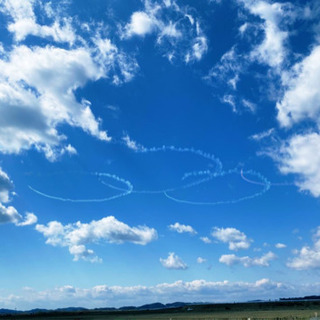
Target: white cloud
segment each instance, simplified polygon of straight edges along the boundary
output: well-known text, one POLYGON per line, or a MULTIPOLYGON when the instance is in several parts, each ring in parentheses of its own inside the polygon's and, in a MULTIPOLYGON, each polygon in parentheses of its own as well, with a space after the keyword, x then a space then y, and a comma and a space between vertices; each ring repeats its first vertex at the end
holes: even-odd
POLYGON ((180 6, 174 1, 151 1, 145 0, 143 10, 133 12, 128 23, 121 29, 121 38, 128 39, 134 36, 144 37, 148 35, 154 34, 156 38, 156 45, 164 52, 163 55, 168 58, 171 63, 174 59, 179 58, 188 63, 200 61, 208 49, 208 41, 201 28, 199 20, 194 14, 195 10, 188 6, 180 6))
POLYGON ((241 264, 246 267, 259 266, 269 266, 270 261, 275 259, 276 255, 271 252, 269 252, 260 257, 256 257, 252 258, 247 256, 241 257, 237 256, 233 254, 223 255, 219 258, 219 262, 227 265, 230 266, 237 264, 241 264))
POLYGON ((246 109, 253 113, 256 111, 256 106, 257 108, 256 104, 246 99, 242 99, 242 103, 245 108, 248 108, 246 109))
POLYGON ((0 3, 0 10, 11 16, 13 22, 8 24, 8 30, 14 34, 16 41, 22 41, 29 35, 45 38, 52 38, 56 42, 66 42, 72 44, 76 41, 76 36, 71 25, 71 19, 57 17, 51 26, 43 25, 36 24, 36 17, 33 9, 35 2, 34 0, 26 0, 22 1, 14 0, 2 0, 0 3))
POLYGON ((119 221, 114 216, 109 216, 96 221, 94 220, 89 223, 82 223, 79 221, 72 224, 63 225, 57 221, 51 221, 46 225, 36 224, 36 230, 43 234, 46 239, 46 243, 55 246, 68 247, 71 254, 74 255, 74 261, 81 259, 93 262, 97 262, 102 261, 94 253, 94 251, 86 248, 86 245, 90 243, 96 243, 99 241, 104 241, 110 243, 120 244, 124 242, 130 242, 135 244, 144 245, 157 239, 157 233, 155 229, 144 226, 131 227, 119 221))
POLYGON ((287 51, 285 47, 285 42, 288 37, 288 32, 281 29, 280 25, 282 21, 286 20, 288 21, 294 17, 294 7, 289 3, 270 3, 266 1, 251 1, 241 0, 241 1, 251 14, 258 16, 264 21, 262 27, 265 36, 262 42, 254 48, 250 54, 251 59, 256 60, 261 63, 266 64, 274 68, 280 67, 284 60, 287 54, 287 51))
POLYGON ((282 249, 287 247, 288 246, 282 243, 278 243, 274 246, 278 249, 282 249))
POLYGON ((80 288, 69 285, 62 286, 50 289, 39 291, 30 288, 26 288, 14 295, 6 296, 0 296, 0 302, 6 308, 16 308, 26 310, 37 307, 42 308, 49 308, 68 307, 71 305, 79 305, 89 308, 112 306, 118 307, 126 305, 141 305, 146 303, 146 298, 148 302, 155 302, 160 301, 164 303, 180 300, 187 302, 201 301, 222 302, 239 301, 257 299, 276 299, 280 297, 286 296, 310 294, 316 294, 319 288, 319 284, 305 285, 291 285, 266 279, 261 279, 251 282, 238 281, 240 282, 220 281, 212 282, 199 279, 187 282, 182 281, 178 281, 170 283, 162 283, 152 286, 145 286, 141 285, 131 286, 110 286, 103 284, 88 288, 80 288))
POLYGON ((237 90, 237 84, 240 78, 240 73, 244 72, 246 58, 245 60, 237 51, 235 46, 234 46, 222 56, 220 60, 209 72, 205 79, 210 81, 215 82, 215 80, 225 81, 233 90, 237 90))
POLYGON ((314 47, 310 54, 300 62, 293 66, 291 70, 283 74, 282 79, 282 84, 286 90, 282 99, 282 100, 277 103, 278 115, 277 117, 280 124, 285 127, 289 127, 296 123, 306 119, 312 120, 320 125, 319 117, 320 111, 320 89, 318 85, 320 81, 320 45, 314 47))
POLYGON ((135 58, 125 53, 116 46, 107 38, 101 36, 102 26, 96 26, 95 30, 90 31, 90 38, 85 39, 78 36, 72 28, 72 19, 63 17, 63 11, 53 7, 52 2, 44 3, 32 0, 21 1, 13 0, 0 0, 0 12, 9 16, 7 28, 14 34, 17 44, 11 47, 10 51, 6 51, 1 44, 2 52, 0 59, 0 153, 16 153, 33 148, 44 153, 49 160, 53 161, 65 154, 71 155, 76 154, 76 149, 66 142, 67 137, 60 132, 61 124, 79 128, 100 140, 108 141, 111 139, 105 130, 101 129, 101 119, 93 114, 90 101, 76 97, 75 91, 85 86, 88 82, 106 78, 110 79, 113 84, 118 85, 131 81, 139 68, 135 58), (44 38, 42 46, 28 46, 20 43, 29 35, 38 36, 44 38), (34 10, 40 10, 41 15, 51 21, 52 25, 38 25, 34 10), (60 42, 69 42, 69 48, 61 47, 60 42))
POLYGON ((10 200, 10 192, 13 188, 13 183, 10 179, 6 172, 3 171, 1 167, 0 168, 0 202, 5 203, 9 202, 10 200))
POLYGON ((13 183, 10 179, 6 172, 4 172, 0 167, 0 224, 8 223, 12 223, 18 226, 25 226, 33 224, 37 222, 37 217, 32 213, 27 213, 25 217, 24 217, 17 211, 15 207, 11 206, 6 206, 2 203, 7 203, 11 201, 11 195, 14 195, 14 192, 12 192, 13 187, 13 183))
POLYGON ((128 55, 122 51, 107 38, 103 38, 99 33, 93 38, 94 45, 97 47, 92 49, 94 52, 94 59, 99 65, 104 76, 107 77, 112 78, 112 83, 115 85, 120 85, 124 83, 130 82, 134 77, 139 69, 139 66, 135 58, 128 55))
POLYGON ((22 219, 21 215, 18 212, 14 207, 10 206, 6 207, 0 203, 0 224, 7 223, 11 223, 18 224, 22 219))
POLYGON ((230 250, 234 250, 236 251, 240 249, 247 249, 250 247, 252 240, 247 238, 247 236, 242 232, 234 228, 221 228, 215 227, 212 232, 211 235, 218 240, 224 243, 228 243, 229 247, 230 250))
POLYGON ((272 135, 273 135, 275 130, 273 129, 275 128, 270 128, 272 129, 269 129, 265 131, 255 134, 249 137, 251 139, 257 141, 259 141, 271 136, 272 135))
POLYGON ((177 256, 174 252, 170 252, 167 259, 160 258, 160 261, 163 266, 168 269, 175 269, 184 270, 188 268, 188 266, 183 262, 181 258, 177 256))
POLYGON ((195 38, 192 45, 192 50, 188 51, 185 56, 185 62, 188 63, 194 61, 200 61, 205 54, 208 50, 207 38, 204 36, 199 36, 195 38))
POLYGON ((36 223, 37 223, 38 219, 36 215, 32 213, 26 213, 26 215, 23 221, 22 221, 16 224, 19 226, 25 226, 32 225, 36 223))
POLYGON ((207 244, 209 244, 213 241, 211 241, 210 238, 206 237, 200 237, 200 240, 207 244))
POLYGON ((174 224, 172 224, 168 226, 171 231, 175 231, 179 233, 184 233, 197 234, 197 233, 193 228, 192 226, 181 224, 177 222, 174 224))
POLYGON ((122 138, 122 139, 127 147, 130 149, 134 150, 135 151, 141 151, 145 149, 142 145, 138 144, 136 141, 132 140, 128 134, 123 137, 122 138))
POLYGON ((237 111, 237 109, 235 101, 235 97, 232 95, 224 95, 222 99, 221 98, 221 102, 228 104, 232 107, 232 110, 235 114, 237 111))
POLYGON ((100 120, 95 118, 90 107, 90 102, 83 100, 79 103, 74 95, 74 90, 85 85, 88 80, 96 80, 103 75, 99 67, 93 60, 89 52, 83 48, 68 50, 48 46, 43 48, 38 47, 30 48, 23 46, 18 46, 10 53, 9 60, 0 60, 0 67, 2 71, 0 78, 0 100, 1 104, 0 111, 1 124, 0 133, 0 151, 4 153, 15 153, 35 147, 46 154, 48 159, 53 160, 61 153, 69 152, 74 153, 73 149, 69 146, 60 146, 66 138, 55 129, 59 124, 66 123, 72 126, 79 127, 90 134, 101 140, 110 141, 105 131, 100 130, 100 120))
POLYGON ((299 190, 309 191, 313 196, 318 197, 320 196, 320 151, 319 147, 320 143, 320 135, 317 133, 308 133, 301 135, 297 134, 293 136, 281 146, 277 153, 269 154, 278 162, 280 171, 284 174, 289 174, 291 173, 296 174, 301 178, 294 183, 301 189, 299 190))
POLYGON ((201 257, 198 257, 197 259, 197 263, 202 264, 206 262, 207 260, 201 257))
POLYGON ((156 28, 157 24, 157 20, 154 19, 154 17, 150 17, 147 13, 139 11, 133 13, 130 19, 130 23, 126 26, 126 32, 128 37, 135 35, 142 36, 143 36, 150 33, 156 28))
POLYGON ((301 270, 312 269, 316 269, 320 268, 320 225, 316 230, 313 236, 313 247, 308 246, 304 246, 299 250, 295 250, 295 254, 298 256, 288 261, 287 266, 294 269, 301 270))

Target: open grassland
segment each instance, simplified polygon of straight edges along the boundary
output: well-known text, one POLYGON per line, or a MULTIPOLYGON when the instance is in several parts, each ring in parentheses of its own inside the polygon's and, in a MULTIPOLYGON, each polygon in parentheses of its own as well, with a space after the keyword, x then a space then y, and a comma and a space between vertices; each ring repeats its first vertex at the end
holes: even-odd
POLYGON ((0 319, 9 319, 26 320, 30 319, 45 320, 100 320, 104 319, 109 320, 212 320, 235 319, 248 320, 265 319, 288 320, 298 320, 302 319, 311 320, 320 320, 320 301, 296 301, 294 302, 279 302, 257 303, 227 304, 201 305, 196 305, 185 307, 165 310, 141 311, 90 311, 74 313, 60 312, 54 312, 43 314, 2 316, 0 319))

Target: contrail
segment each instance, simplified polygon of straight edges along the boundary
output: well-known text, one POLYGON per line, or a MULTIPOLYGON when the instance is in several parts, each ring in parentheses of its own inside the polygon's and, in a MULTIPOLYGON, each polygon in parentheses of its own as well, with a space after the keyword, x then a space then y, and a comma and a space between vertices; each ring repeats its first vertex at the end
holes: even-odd
MULTIPOLYGON (((252 184, 259 185, 264 185, 264 183, 257 181, 251 180, 245 177, 243 173, 243 171, 241 168, 241 178, 245 181, 252 184)), ((280 183, 276 183, 270 182, 268 183, 272 186, 294 186, 294 184, 292 183, 286 183, 288 182, 280 183)))
POLYGON ((143 154, 161 152, 167 152, 190 153, 210 161, 214 164, 214 169, 210 170, 194 171, 184 173, 180 181, 184 181, 191 178, 196 178, 196 181, 186 183, 182 185, 159 190, 136 190, 131 182, 111 173, 99 172, 90 173, 98 178, 98 181, 102 184, 112 189, 120 192, 120 193, 109 197, 89 199, 77 199, 52 195, 38 190, 32 186, 28 186, 32 191, 47 198, 60 201, 77 203, 96 202, 104 202, 124 197, 130 194, 163 194, 169 199, 176 202, 195 205, 210 205, 231 204, 255 198, 262 195, 269 190, 271 185, 288 185, 286 184, 274 184, 269 181, 259 173, 254 171, 249 170, 245 171, 237 169, 232 169, 224 171, 220 159, 211 154, 204 152, 204 151, 192 148, 185 148, 165 145, 161 147, 141 148, 137 150, 132 150, 133 152, 143 154), (197 201, 190 201, 186 199, 180 199, 172 195, 173 192, 190 188, 209 181, 218 177, 223 177, 234 173, 239 174, 243 180, 249 183, 262 186, 262 190, 253 194, 235 199, 220 201, 209 202, 197 201), (116 182, 122 184, 123 187, 112 184, 103 180, 104 177, 112 179, 116 182), (260 181, 251 180, 245 177, 245 174, 249 174, 257 177, 260 181))
POLYGON ((133 188, 132 184, 128 181, 121 178, 113 174, 105 173, 91 173, 94 174, 92 175, 103 176, 116 180, 117 182, 124 183, 128 188, 121 193, 113 196, 103 198, 89 199, 79 199, 67 198, 51 195, 40 191, 36 189, 29 185, 29 189, 40 195, 50 199, 67 202, 80 203, 101 202, 109 201, 129 195, 132 192, 133 188))
MULTIPOLYGON (((166 192, 164 192, 164 195, 169 199, 176 202, 185 204, 196 205, 212 205, 210 206, 225 204, 232 204, 251 199, 255 198, 262 195, 270 189, 270 182, 263 176, 259 173, 250 170, 245 172, 249 174, 255 175, 259 178, 265 182, 261 183, 256 183, 265 187, 262 190, 251 195, 246 196, 242 197, 236 199, 210 202, 210 201, 205 202, 203 201, 191 201, 174 197, 170 195, 166 192)), ((225 176, 234 173, 239 173, 239 169, 232 169, 228 171, 223 171, 219 174, 215 173, 210 173, 210 171, 200 171, 199 174, 211 174, 213 179, 214 178, 221 176, 225 176)), ((194 176, 198 173, 195 172, 191 172, 193 173, 188 173, 184 176, 194 176)), ((241 170, 239 175, 243 176, 243 171, 241 170)))

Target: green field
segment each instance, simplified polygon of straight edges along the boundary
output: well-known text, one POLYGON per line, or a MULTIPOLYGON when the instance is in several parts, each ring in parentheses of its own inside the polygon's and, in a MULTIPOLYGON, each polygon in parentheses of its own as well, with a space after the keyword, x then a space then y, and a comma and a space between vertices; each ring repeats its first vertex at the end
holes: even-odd
POLYGON ((54 312, 43 314, 2 316, 1 319, 10 319, 25 320, 29 319, 46 320, 100 320, 104 319, 109 320, 179 320, 185 319, 190 320, 239 319, 243 320, 266 319, 281 319, 285 320, 306 319, 320 320, 320 301, 301 301, 287 302, 246 303, 224 304, 198 305, 187 306, 179 308, 162 310, 128 311, 90 311, 74 313, 58 312, 54 312))

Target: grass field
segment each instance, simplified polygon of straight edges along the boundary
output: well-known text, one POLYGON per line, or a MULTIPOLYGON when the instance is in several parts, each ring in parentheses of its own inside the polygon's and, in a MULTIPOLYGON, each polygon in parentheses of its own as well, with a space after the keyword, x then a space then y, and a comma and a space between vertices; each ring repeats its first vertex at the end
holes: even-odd
POLYGON ((261 319, 294 320, 307 319, 320 320, 320 301, 296 301, 294 302, 278 302, 256 303, 223 304, 201 305, 197 305, 172 309, 148 311, 149 310, 141 311, 90 311, 75 313, 59 312, 54 312, 43 314, 2 316, 0 319, 9 319, 26 320, 30 319, 45 320, 100 320, 104 319, 109 320, 197 320, 211 320, 234 319, 249 320, 261 319))

